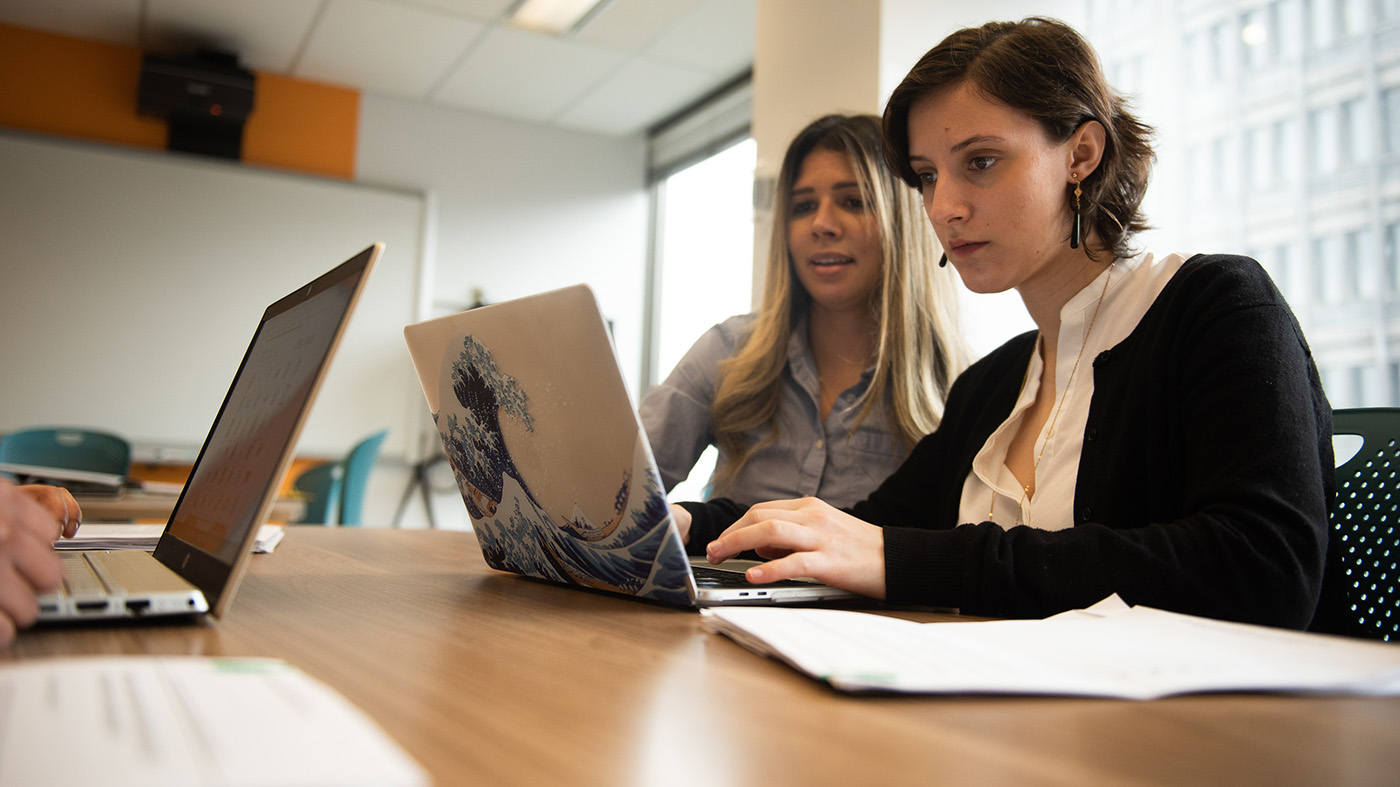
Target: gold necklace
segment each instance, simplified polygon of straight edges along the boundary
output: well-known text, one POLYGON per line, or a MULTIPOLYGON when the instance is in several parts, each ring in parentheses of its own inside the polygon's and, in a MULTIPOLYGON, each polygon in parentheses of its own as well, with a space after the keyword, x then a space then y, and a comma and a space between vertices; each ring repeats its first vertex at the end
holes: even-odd
MULTIPOLYGON (((1052 415, 1045 440, 1040 449, 1033 464, 1031 478, 1033 483, 1044 452, 1054 435, 1058 418, 1067 398, 1086 348, 1088 339, 1106 295, 1113 269, 1116 264, 1116 260, 1109 266, 1102 291, 1086 328, 1079 352, 1066 382, 1066 387, 1052 415)), ((1023 485, 1023 493, 1018 502, 1016 526, 1021 525, 1024 505, 1030 493, 1031 483, 1027 483, 1023 485)), ((998 493, 993 488, 987 521, 994 521, 995 504, 998 493)), ((1023 380, 1023 389, 1029 375, 1029 365, 1026 376, 1023 380)))

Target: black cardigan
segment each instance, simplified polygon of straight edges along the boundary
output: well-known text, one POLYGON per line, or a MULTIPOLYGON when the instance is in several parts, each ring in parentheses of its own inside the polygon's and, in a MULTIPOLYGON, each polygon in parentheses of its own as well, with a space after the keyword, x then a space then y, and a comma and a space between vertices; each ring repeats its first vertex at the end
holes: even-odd
MULTIPOLYGON (((967 614, 1007 617, 1039 617, 1091 604, 1116 591, 1126 602, 1224 619, 1302 628, 1312 619, 1321 583, 1333 486, 1331 412, 1305 339, 1284 299, 1259 265, 1248 257, 1198 255, 1183 264, 1127 339, 1093 359, 1094 384, 1075 490, 1073 527, 1052 531, 1021 526, 1007 529, 990 522, 957 526, 961 493, 976 454, 1013 408, 1035 341, 1035 332, 1016 337, 964 371, 950 391, 942 423, 872 495, 849 510, 860 519, 883 527, 887 600, 891 603, 960 607, 967 614)), ((693 515, 690 544, 698 552, 746 509, 723 499, 684 505, 693 515)))

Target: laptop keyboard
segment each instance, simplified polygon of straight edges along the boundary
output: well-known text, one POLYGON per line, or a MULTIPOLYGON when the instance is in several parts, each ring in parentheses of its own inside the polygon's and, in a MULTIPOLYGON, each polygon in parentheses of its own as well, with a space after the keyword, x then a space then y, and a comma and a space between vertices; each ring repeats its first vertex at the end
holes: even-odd
POLYGON ((742 572, 720 569, 702 565, 696 565, 692 563, 691 567, 697 587, 724 589, 724 588, 779 587, 807 586, 815 583, 809 581, 797 580, 781 580, 761 585, 756 585, 748 581, 742 572))
POLYGON ((72 597, 99 597, 108 595, 113 592, 121 593, 123 589, 121 585, 112 574, 109 568, 100 562, 88 560, 86 555, 79 553, 71 553, 74 557, 62 559, 64 577, 63 584, 64 593, 72 597))

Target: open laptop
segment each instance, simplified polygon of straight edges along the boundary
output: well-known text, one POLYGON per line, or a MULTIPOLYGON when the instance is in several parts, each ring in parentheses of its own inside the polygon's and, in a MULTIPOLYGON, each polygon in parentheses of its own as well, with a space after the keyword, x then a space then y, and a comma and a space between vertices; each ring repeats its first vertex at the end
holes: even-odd
POLYGON ((153 554, 140 550, 64 552, 65 588, 40 597, 40 622, 198 614, 208 612, 219 618, 227 611, 244 572, 258 528, 266 518, 291 459, 300 432, 367 278, 384 246, 377 244, 267 307, 153 554))
POLYGON ((693 607, 726 604, 800 603, 854 597, 852 593, 806 580, 757 585, 745 582, 742 572, 692 564, 674 524, 648 442, 632 404, 595 297, 587 286, 580 285, 430 320, 405 327, 405 336, 423 389, 487 563, 494 568, 551 581, 693 607))

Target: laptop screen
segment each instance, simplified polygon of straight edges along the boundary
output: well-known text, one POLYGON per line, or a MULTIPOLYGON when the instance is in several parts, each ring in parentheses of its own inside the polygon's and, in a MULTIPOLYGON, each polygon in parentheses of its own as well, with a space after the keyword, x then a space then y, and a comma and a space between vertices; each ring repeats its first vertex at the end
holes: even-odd
POLYGON ((228 576, 229 568, 240 559, 283 475, 306 414, 378 246, 371 248, 267 309, 196 461, 155 555, 201 588, 213 603, 228 576))

